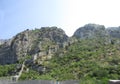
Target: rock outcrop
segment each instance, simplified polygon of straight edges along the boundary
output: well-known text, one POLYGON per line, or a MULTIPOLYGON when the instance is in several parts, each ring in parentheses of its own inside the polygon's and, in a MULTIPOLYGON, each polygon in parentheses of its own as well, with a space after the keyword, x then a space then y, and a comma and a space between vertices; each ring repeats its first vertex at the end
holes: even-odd
POLYGON ((79 38, 84 39, 85 38, 89 38, 102 37, 107 35, 107 33, 106 33, 104 25, 90 24, 88 24, 84 26, 79 28, 79 29, 76 30, 73 36, 79 38))
POLYGON ((0 64, 11 63, 13 63, 22 59, 26 58, 27 55, 34 56, 32 57, 38 56, 42 56, 47 55, 50 59, 50 54, 51 54, 57 51, 58 48, 63 46, 64 42, 66 42, 68 39, 68 37, 62 29, 55 27, 42 27, 41 29, 29 30, 28 29, 18 34, 11 39, 6 43, 2 44, 0 47, 0 64))
POLYGON ((73 36, 81 39, 90 38, 103 37, 116 38, 120 38, 120 27, 113 27, 105 28, 104 25, 92 24, 88 24, 84 26, 77 29, 74 34, 73 36))

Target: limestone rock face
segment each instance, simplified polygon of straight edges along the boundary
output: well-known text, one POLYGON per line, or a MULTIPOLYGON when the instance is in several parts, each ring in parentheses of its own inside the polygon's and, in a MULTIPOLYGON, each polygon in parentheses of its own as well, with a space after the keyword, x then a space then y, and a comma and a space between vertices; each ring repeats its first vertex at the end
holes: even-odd
POLYGON ((8 63, 12 63, 16 61, 24 58, 28 55, 35 56, 33 55, 39 54, 37 55, 41 54, 40 55, 44 52, 46 55, 50 53, 56 52, 57 48, 56 46, 64 45, 62 44, 68 40, 68 37, 62 29, 55 27, 42 27, 41 29, 29 30, 28 29, 18 34, 11 39, 5 44, 1 44, 0 48, 0 64, 2 64, 2 61, 1 60, 7 60, 3 62, 6 63, 8 62, 6 61, 11 61, 8 63))
POLYGON ((92 24, 88 24, 84 26, 77 29, 75 32, 73 36, 79 38, 83 39, 88 38, 102 37, 109 37, 110 39, 113 38, 120 38, 120 27, 113 27, 105 28, 104 25, 92 24))
POLYGON ((93 38, 98 36, 101 37, 108 35, 107 34, 105 30, 105 27, 102 25, 92 24, 88 24, 84 26, 79 28, 80 29, 77 29, 73 36, 77 37, 78 38, 93 38))

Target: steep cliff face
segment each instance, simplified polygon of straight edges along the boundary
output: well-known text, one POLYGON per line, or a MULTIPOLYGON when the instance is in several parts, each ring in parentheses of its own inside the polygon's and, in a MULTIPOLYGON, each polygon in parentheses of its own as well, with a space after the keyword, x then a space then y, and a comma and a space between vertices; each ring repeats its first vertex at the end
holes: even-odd
MULTIPOLYGON (((5 44, 0 46, 3 46, 0 49, 0 58, 1 56, 0 60, 5 59, 3 60, 9 59, 7 60, 12 62, 10 62, 8 63, 12 63, 16 61, 24 58, 28 55, 35 56, 37 53, 37 56, 40 56, 49 54, 57 51, 58 48, 63 46, 64 42, 66 42, 68 39, 68 37, 63 30, 56 27, 42 27, 41 29, 29 30, 28 29, 20 33, 15 36, 9 41, 8 41, 7 45, 5 44), (11 60, 12 58, 12 61, 11 60)), ((2 64, 2 61, 0 61, 0 64, 2 64)), ((6 61, 3 62, 6 63, 6 61)))
POLYGON ((89 38, 102 37, 107 35, 106 30, 105 32, 105 27, 102 25, 92 24, 88 24, 84 26, 79 28, 80 29, 77 29, 73 36, 77 37, 78 38, 82 38, 80 39, 85 38, 89 38))

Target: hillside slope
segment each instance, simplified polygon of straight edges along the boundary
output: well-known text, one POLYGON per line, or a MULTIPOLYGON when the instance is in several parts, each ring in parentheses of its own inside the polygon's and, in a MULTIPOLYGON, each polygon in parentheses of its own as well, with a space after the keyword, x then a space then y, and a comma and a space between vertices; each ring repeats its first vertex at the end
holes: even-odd
MULTIPOLYGON (((59 55, 59 52, 57 52, 55 56, 50 60, 49 59, 49 64, 43 64, 47 69, 45 72, 41 73, 39 73, 35 71, 30 71, 30 73, 26 73, 26 72, 22 74, 21 78, 22 80, 29 79, 47 79, 64 80, 71 80, 71 79, 84 81, 91 80, 89 81, 100 82, 106 82, 106 80, 113 79, 120 79, 120 55, 119 48, 120 44, 114 44, 110 43, 106 44, 105 39, 99 39, 101 40, 95 39, 89 39, 85 40, 78 40, 78 42, 76 42, 67 48, 63 50, 67 52, 65 52, 64 55, 59 55), (37 75, 32 75, 32 74, 36 74, 37 75)), ((92 84, 91 82, 90 84, 92 84)), ((96 84, 98 83, 94 83, 96 84)), ((101 83, 103 84, 105 83, 101 83)))

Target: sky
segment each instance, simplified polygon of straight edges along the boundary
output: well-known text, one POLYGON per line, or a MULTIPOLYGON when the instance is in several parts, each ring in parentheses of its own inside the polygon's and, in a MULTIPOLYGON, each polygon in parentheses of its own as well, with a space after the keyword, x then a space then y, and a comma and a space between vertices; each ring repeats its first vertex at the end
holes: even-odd
POLYGON ((66 33, 68 36, 72 36, 76 29, 89 23, 93 23, 98 24, 105 25, 105 27, 115 27, 120 26, 120 6, 119 4, 120 0, 0 0, 0 39, 7 39, 11 38, 17 34, 18 33, 23 31, 27 29, 31 29, 45 27, 57 26, 58 28, 62 28, 66 33))

